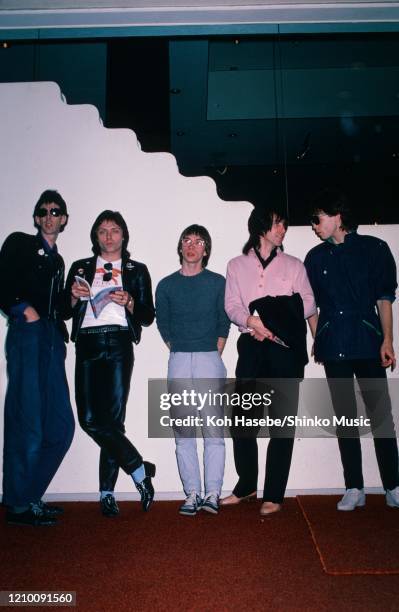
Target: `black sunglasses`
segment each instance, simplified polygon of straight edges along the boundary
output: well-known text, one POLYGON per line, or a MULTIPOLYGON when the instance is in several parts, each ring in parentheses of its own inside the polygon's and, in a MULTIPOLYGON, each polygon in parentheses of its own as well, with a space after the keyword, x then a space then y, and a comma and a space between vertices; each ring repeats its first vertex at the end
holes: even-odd
POLYGON ((48 209, 41 208, 37 211, 36 215, 37 217, 42 218, 46 217, 48 213, 52 216, 54 217, 58 217, 62 215, 62 211, 58 208, 54 208, 48 209))
POLYGON ((318 215, 312 215, 310 218, 310 223, 314 225, 319 225, 320 223, 320 216, 318 215))
POLYGON ((108 271, 103 275, 103 281, 109 282, 112 278, 112 274, 113 264, 110 262, 104 264, 104 269, 108 271))

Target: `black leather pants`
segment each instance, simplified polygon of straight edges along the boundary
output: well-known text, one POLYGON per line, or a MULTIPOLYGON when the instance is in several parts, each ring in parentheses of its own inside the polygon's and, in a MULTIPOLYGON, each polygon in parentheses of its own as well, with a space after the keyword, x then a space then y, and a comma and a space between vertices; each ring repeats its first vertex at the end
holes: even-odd
POLYGON ((134 360, 132 343, 127 331, 78 334, 76 346, 75 389, 79 422, 82 428, 101 447, 99 471, 100 491, 113 491, 120 467, 129 475, 144 462, 141 455, 125 435, 124 420, 134 360))

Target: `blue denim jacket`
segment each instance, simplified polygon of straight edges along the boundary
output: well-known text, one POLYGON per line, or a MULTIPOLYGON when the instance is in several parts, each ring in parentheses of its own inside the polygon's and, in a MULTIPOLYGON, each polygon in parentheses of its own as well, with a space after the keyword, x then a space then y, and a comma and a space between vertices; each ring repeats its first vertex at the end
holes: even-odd
POLYGON ((380 348, 383 338, 380 320, 376 304, 377 300, 385 299, 394 302, 397 284, 395 262, 387 243, 380 239, 370 236, 363 236, 353 232, 346 235, 343 243, 337 245, 327 241, 310 250, 305 259, 305 264, 319 310, 319 318, 314 345, 315 357, 317 361, 371 358, 378 358, 380 348))

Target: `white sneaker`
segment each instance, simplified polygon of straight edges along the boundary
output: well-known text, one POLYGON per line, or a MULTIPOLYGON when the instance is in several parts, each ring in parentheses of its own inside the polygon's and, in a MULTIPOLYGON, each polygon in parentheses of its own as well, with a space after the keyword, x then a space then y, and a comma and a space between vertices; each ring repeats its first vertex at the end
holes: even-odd
POLYGON ((391 490, 387 490, 386 493, 386 502, 389 507, 398 507, 399 509, 399 486, 397 486, 397 487, 391 490))
POLYGON ((219 495, 216 493, 211 493, 207 494, 202 503, 202 509, 210 513, 214 514, 218 514, 219 508, 219 495))
POLYGON ((366 502, 365 497, 364 489, 350 488, 352 489, 347 489, 342 499, 338 503, 336 508, 340 511, 353 511, 357 507, 364 506, 366 502))
POLYGON ((202 500, 198 494, 193 490, 187 497, 183 504, 180 507, 178 512, 182 515, 191 516, 195 516, 197 512, 201 509, 202 500))

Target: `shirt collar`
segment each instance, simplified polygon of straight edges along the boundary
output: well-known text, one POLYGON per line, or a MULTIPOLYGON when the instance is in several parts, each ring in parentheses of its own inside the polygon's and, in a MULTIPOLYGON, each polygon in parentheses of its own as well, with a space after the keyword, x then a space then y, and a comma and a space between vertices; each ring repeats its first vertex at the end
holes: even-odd
POLYGON ((354 238, 357 234, 356 230, 351 230, 344 236, 344 240, 343 243, 335 243, 332 239, 332 238, 327 239, 326 243, 327 242, 331 245, 337 247, 341 245, 346 243, 347 244, 352 242, 354 238))
POLYGON ((270 264, 272 260, 276 257, 277 253, 277 247, 274 247, 271 251, 269 255, 266 259, 263 258, 257 249, 254 249, 255 254, 264 269, 270 264))
MULTIPOLYGON (((258 259, 258 256, 255 249, 253 247, 249 250, 248 255, 248 256, 250 255, 258 259)), ((280 255, 283 252, 281 248, 279 247, 275 247, 272 251, 272 252, 275 251, 276 253, 276 255, 280 255)))

